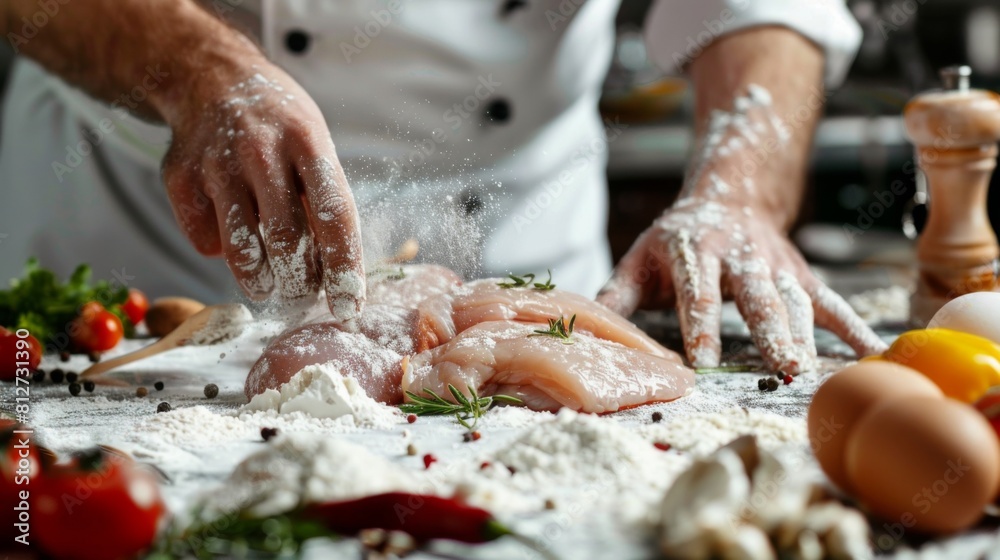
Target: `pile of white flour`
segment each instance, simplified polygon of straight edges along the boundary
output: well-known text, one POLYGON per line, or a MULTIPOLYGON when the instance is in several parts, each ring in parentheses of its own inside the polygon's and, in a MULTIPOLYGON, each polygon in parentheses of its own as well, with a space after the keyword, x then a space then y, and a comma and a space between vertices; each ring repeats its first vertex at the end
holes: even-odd
POLYGON ((335 420, 340 419, 357 427, 375 429, 388 429, 403 419, 398 409, 381 404, 369 397, 354 379, 343 377, 333 364, 311 365, 303 369, 277 390, 269 389, 257 395, 241 409, 241 417, 262 411, 265 416, 288 415, 298 411, 306 417, 335 420))

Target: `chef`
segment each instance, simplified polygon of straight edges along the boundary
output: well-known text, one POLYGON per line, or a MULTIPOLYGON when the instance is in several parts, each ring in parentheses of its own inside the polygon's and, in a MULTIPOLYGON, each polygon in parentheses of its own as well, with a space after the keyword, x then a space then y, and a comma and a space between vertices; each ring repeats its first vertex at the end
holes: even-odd
POLYGON ((612 275, 607 239, 606 143, 621 127, 599 117, 597 103, 612 54, 618 0, 9 0, 0 5, 0 27, 18 56, 3 110, 0 163, 3 190, 0 276, 13 277, 31 254, 63 274, 76 262, 91 262, 98 275, 133 282, 155 295, 180 292, 211 302, 228 296, 231 278, 251 297, 296 300, 325 289, 333 316, 347 320, 362 311, 366 286, 359 208, 383 208, 375 222, 409 221, 477 246, 483 275, 552 269, 559 287, 592 295, 623 315, 642 307, 678 307, 689 359, 699 367, 719 362, 719 303, 725 296, 734 298, 769 366, 791 372, 809 368, 815 354, 812 323, 831 328, 862 354, 875 351, 881 344, 845 304, 814 277, 786 236, 801 198, 811 137, 822 108, 823 86, 840 83, 860 41, 860 30, 839 0, 659 0, 650 11, 645 27, 650 57, 668 71, 689 73, 695 94, 697 146, 681 197, 637 242, 612 275), (471 219, 482 236, 461 225, 471 219))

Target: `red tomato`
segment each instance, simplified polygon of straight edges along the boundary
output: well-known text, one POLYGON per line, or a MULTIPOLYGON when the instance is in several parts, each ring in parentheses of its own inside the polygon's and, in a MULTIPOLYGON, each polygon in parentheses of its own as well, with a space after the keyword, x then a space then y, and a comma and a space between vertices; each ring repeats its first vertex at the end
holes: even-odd
POLYGON ((88 303, 79 317, 75 320, 71 330, 71 338, 75 347, 88 352, 93 351, 103 352, 112 348, 123 338, 124 329, 120 319, 112 313, 102 308, 98 311, 93 309, 86 309, 93 304, 88 303))
POLYGON ((87 318, 92 316, 95 314, 105 310, 104 306, 100 302, 92 301, 85 304, 81 307, 79 312, 79 316, 87 318))
POLYGON ((149 307, 149 302, 145 295, 139 290, 133 288, 129 289, 128 298, 121 306, 122 310, 135 326, 143 320, 149 307))
POLYGON ((0 498, 0 550, 8 550, 24 546, 14 542, 14 538, 30 530, 31 518, 35 501, 34 492, 40 483, 38 475, 41 471, 42 463, 39 451, 25 434, 15 434, 14 430, 26 428, 13 420, 0 420, 0 498))
POLYGON ((19 372, 22 378, 27 378, 38 368, 44 349, 38 340, 23 330, 12 332, 4 330, 0 335, 0 380, 13 381, 19 372), (21 337, 18 332, 27 336, 21 337))
POLYGON ((32 531, 40 547, 53 557, 71 560, 109 560, 131 558, 148 549, 153 543, 166 510, 156 480, 151 473, 138 467, 129 459, 96 449, 86 453, 70 464, 56 465, 46 473, 33 506, 32 531))

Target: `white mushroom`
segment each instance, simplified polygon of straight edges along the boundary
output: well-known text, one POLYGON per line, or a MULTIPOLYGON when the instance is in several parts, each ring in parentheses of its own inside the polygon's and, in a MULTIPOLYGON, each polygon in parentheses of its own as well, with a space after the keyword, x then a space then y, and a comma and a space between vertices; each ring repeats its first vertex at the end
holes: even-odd
POLYGON ((737 513, 749 495, 750 485, 743 462, 735 452, 726 448, 721 448, 713 456, 697 461, 686 471, 679 476, 667 493, 662 504, 660 547, 664 555, 671 558, 702 558, 712 556, 719 547, 719 541, 736 541, 736 531, 742 524, 737 513))
POLYGON ((666 558, 718 558, 748 560, 770 560, 778 556, 803 560, 870 558, 869 527, 864 515, 835 501, 816 501, 824 493, 809 478, 790 468, 774 455, 760 448, 752 436, 744 436, 719 449, 710 457, 697 461, 676 480, 665 496, 661 510, 660 549, 666 558))

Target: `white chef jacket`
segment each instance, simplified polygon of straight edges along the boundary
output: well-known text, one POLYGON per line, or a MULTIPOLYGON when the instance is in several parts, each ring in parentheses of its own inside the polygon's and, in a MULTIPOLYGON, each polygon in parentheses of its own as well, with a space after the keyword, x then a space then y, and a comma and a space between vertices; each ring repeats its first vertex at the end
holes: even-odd
MULTIPOLYGON (((322 110, 369 230, 390 224, 421 233, 428 256, 485 276, 553 269, 557 285, 592 296, 610 274, 607 239, 606 128, 596 108, 612 53, 618 0, 228 0, 257 32, 267 55, 304 86, 322 110), (455 207, 447 227, 426 218, 430 208, 455 207), (482 266, 471 266, 467 245, 475 239, 482 266)), ((211 302, 231 297, 237 289, 223 261, 198 256, 175 224, 158 168, 169 144, 170 130, 112 111, 24 60, 16 65, 4 107, 0 145, 0 235, 0 278, 17 276, 25 259, 33 255, 64 276, 77 262, 91 262, 97 275, 140 287, 152 295, 183 294, 211 302)), ((826 50, 828 85, 841 81, 860 40, 860 30, 840 0, 659 0, 646 22, 652 58, 674 72, 714 38, 748 26, 775 24, 794 28, 826 50)), ((141 97, 142 90, 122 93, 141 97)))

